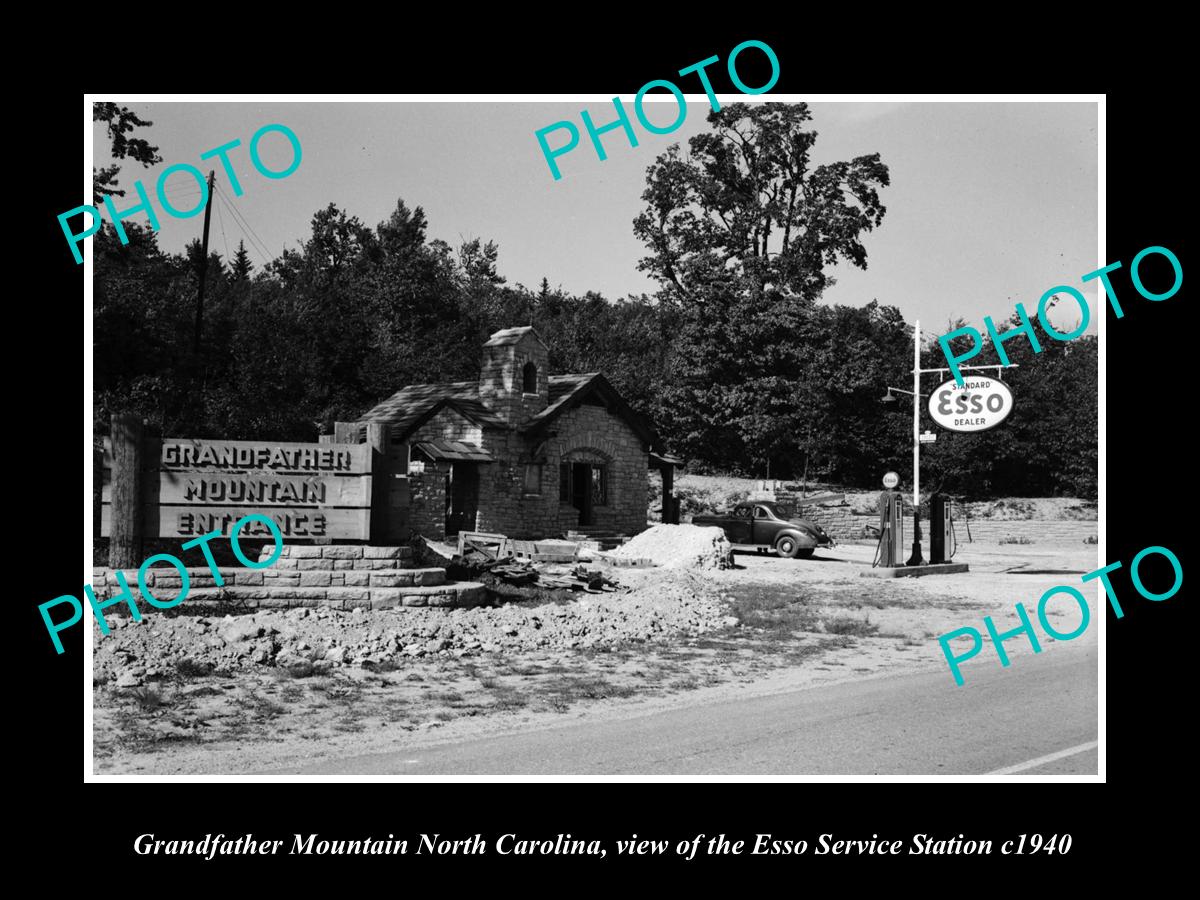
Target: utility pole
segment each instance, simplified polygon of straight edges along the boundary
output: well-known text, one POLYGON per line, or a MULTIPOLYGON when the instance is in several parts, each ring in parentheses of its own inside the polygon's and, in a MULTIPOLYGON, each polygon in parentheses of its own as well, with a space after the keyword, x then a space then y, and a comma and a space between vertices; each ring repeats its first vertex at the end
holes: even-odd
POLYGON ((914 566, 923 564, 921 541, 919 505, 920 501, 919 462, 920 434, 920 404, 921 400, 920 387, 921 364, 920 357, 920 332, 919 319, 914 324, 913 404, 913 537, 912 554, 905 565, 914 566))
POLYGON ((199 366, 199 359, 202 329, 204 296, 208 261, 209 231, 215 179, 215 170, 210 170, 208 181, 208 197, 205 209, 202 240, 202 257, 199 274, 198 292, 193 343, 193 352, 199 366))
MULTIPOLYGON (((920 344, 921 333, 918 319, 914 322, 913 391, 888 386, 886 395, 881 402, 894 402, 893 391, 904 394, 911 394, 913 399, 913 532, 912 553, 905 565, 914 566, 923 564, 920 523, 920 466, 919 462, 920 450, 920 406, 923 396, 920 391, 920 378, 922 374, 950 373, 948 368, 921 369, 920 344)), ((1015 367, 1019 365, 1011 363, 1003 365, 960 366, 958 371, 995 369, 999 378, 1004 368, 1015 367)))

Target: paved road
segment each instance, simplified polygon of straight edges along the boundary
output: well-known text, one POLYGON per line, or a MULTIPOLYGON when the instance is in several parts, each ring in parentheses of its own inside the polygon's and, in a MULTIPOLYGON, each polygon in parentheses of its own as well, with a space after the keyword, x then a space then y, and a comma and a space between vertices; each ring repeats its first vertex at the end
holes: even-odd
POLYGON ((600 720, 568 726, 364 756, 337 759, 288 770, 305 774, 590 775, 806 775, 1097 774, 1097 647, 1054 644, 1043 654, 1015 656, 1010 669, 980 665, 971 666, 965 686, 956 687, 947 670, 847 683, 768 696, 687 707, 623 720, 600 720))

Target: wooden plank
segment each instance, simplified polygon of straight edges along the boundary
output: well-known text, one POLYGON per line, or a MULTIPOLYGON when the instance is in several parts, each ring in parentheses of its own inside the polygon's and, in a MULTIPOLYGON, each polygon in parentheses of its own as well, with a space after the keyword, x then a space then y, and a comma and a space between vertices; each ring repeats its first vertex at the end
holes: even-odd
POLYGON ((369 462, 372 473, 380 476, 375 479, 373 492, 370 496, 369 504, 372 508, 369 538, 381 543, 392 537, 390 510, 388 502, 390 469, 387 455, 390 426, 384 423, 368 422, 365 428, 365 446, 370 448, 369 462))
POLYGON ((138 415, 123 414, 112 417, 112 439, 108 446, 111 456, 111 504, 108 508, 108 527, 104 530, 102 518, 102 533, 111 536, 109 552, 110 564, 115 568, 132 568, 141 563, 141 539, 144 534, 141 469, 144 450, 142 421, 138 415))
MULTIPOLYGON (((146 467, 172 471, 263 471, 276 474, 297 473, 318 475, 333 474, 371 474, 371 447, 359 444, 318 444, 291 442, 212 440, 181 438, 163 438, 156 454, 147 453, 146 467)), ((111 465, 111 446, 106 440, 104 465, 111 465)))
MULTIPOLYGON (((283 475, 252 473, 196 472, 146 472, 143 476, 143 504, 192 505, 234 505, 312 507, 367 507, 371 505, 372 489, 372 476, 310 475, 283 475)), ((101 491, 102 502, 107 503, 111 498, 111 484, 103 484, 101 491)))
POLYGON ((494 560, 498 558, 498 552, 490 547, 489 542, 478 541, 468 538, 464 543, 464 550, 474 550, 481 553, 490 559, 494 560))
POLYGON ((471 540, 485 541, 491 543, 501 544, 506 540, 507 536, 503 534, 495 533, 469 532, 460 532, 460 538, 464 537, 471 540))
MULTIPOLYGON (((323 538, 366 540, 369 535, 370 509, 317 508, 223 507, 205 507, 170 505, 146 507, 143 512, 144 535, 163 537, 193 537, 216 531, 228 536, 233 523, 252 512, 268 516, 279 524, 286 545, 290 540, 323 538)), ((243 532, 246 536, 269 538, 270 533, 262 523, 253 522, 243 532)), ((111 506, 106 504, 102 513, 102 535, 107 535, 111 526, 111 506)))

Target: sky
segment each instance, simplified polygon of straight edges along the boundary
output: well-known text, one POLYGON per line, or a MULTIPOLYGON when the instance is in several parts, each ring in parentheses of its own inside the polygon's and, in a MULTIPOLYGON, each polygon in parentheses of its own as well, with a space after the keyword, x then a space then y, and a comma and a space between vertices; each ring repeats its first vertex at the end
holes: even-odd
MULTIPOLYGON (((632 148, 619 128, 602 137, 609 158, 598 160, 579 118, 588 108, 597 127, 615 119, 611 101, 370 103, 194 102, 124 103, 153 125, 133 132, 157 146, 164 162, 148 169, 124 160, 119 185, 127 189, 139 178, 153 199, 157 176, 172 163, 191 163, 206 172, 215 165, 219 187, 211 224, 210 249, 227 257, 243 239, 257 268, 264 262, 256 241, 273 257, 308 237, 312 215, 331 202, 371 227, 386 219, 399 199, 425 210, 430 236, 452 244, 476 237, 499 244, 499 272, 511 282, 536 288, 543 277, 573 294, 594 290, 611 299, 655 290, 655 283, 636 267, 645 250, 633 234, 632 221, 641 210, 646 168, 670 145, 707 130, 707 101, 701 94, 690 101, 683 126, 668 136, 642 130, 625 97, 640 145, 632 148), (294 130, 302 146, 302 164, 287 178, 271 181, 255 171, 247 155, 250 138, 263 124, 281 123, 294 130), (562 120, 573 121, 581 132, 580 145, 557 160, 564 177, 554 180, 535 138, 535 131, 562 120), (218 160, 200 161, 201 153, 236 139, 243 143, 229 154, 245 193, 235 198, 218 160)), ((1095 103, 811 103, 815 165, 877 152, 890 170, 891 184, 880 193, 887 210, 881 226, 865 237, 869 266, 864 272, 844 263, 830 271, 837 283, 824 294, 827 302, 861 306, 875 299, 922 321, 922 330, 940 334, 957 315, 979 326, 984 315, 1007 319, 1018 300, 1033 314, 1042 292, 1061 283, 1079 288, 1096 312, 1096 281, 1081 286, 1080 276, 1108 262, 1097 258, 1097 108, 1095 103)), ((161 248, 175 253, 201 233, 202 216, 177 220, 159 210, 161 248)), ((292 159, 287 139, 275 132, 260 143, 264 164, 282 170, 292 159)), ((167 182, 168 196, 182 209, 199 200, 199 190, 187 173, 175 173, 167 182)), ((650 121, 667 125, 677 108, 667 95, 663 105, 647 104, 650 121)), ((109 164, 109 147, 102 125, 94 125, 96 167, 109 164)), ((1068 331, 1080 315, 1071 303, 1057 327, 1068 331)), ((115 203, 118 210, 137 203, 133 190, 115 203)), ((722 104, 745 98, 719 94, 722 104)), ((548 137, 556 148, 565 131, 548 137)))

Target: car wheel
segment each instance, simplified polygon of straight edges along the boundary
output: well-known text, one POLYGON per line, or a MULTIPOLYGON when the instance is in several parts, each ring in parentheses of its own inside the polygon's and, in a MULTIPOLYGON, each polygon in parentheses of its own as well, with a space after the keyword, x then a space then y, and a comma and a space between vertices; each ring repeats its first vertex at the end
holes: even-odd
POLYGON ((795 558, 799 552, 799 546, 797 540, 793 537, 786 535, 779 537, 775 545, 775 550, 781 557, 788 558, 795 558))
POLYGON ((813 548, 799 550, 796 554, 796 558, 807 559, 812 558, 815 551, 815 549, 813 548))

